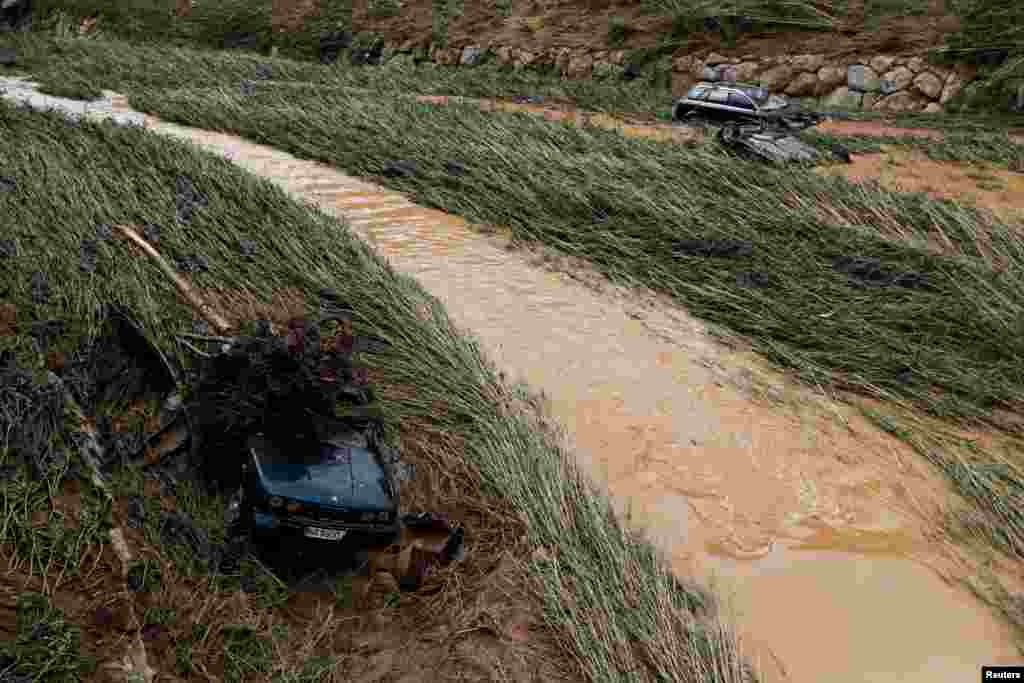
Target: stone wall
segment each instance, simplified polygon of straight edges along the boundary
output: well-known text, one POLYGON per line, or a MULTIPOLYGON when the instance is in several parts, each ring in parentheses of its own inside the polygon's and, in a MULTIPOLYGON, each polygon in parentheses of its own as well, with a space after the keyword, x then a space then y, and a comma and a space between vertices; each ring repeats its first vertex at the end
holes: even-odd
MULTIPOLYGON (((756 84, 805 103, 826 108, 858 109, 899 112, 941 112, 947 102, 975 77, 974 70, 966 66, 938 67, 928 63, 921 55, 868 55, 838 59, 812 54, 771 57, 751 55, 729 58, 715 53, 675 54, 671 59, 671 78, 673 94, 681 95, 692 84, 699 81, 736 81, 756 84)), ((629 54, 622 50, 590 50, 583 48, 557 48, 533 50, 512 46, 486 46, 432 47, 425 53, 415 54, 411 44, 385 46, 383 60, 423 60, 441 65, 471 67, 488 61, 508 65, 517 70, 543 66, 565 78, 619 79, 637 75, 628 73, 629 54)))

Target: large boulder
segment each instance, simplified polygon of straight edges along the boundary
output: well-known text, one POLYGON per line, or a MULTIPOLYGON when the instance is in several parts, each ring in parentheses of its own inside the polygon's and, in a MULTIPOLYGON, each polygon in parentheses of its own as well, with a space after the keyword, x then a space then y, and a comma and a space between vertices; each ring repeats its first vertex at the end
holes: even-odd
POLYGON ((681 55, 673 59, 672 66, 674 71, 686 73, 692 73, 694 69, 700 66, 699 60, 689 55, 681 55))
POLYGON ((825 59, 823 55, 799 55, 793 58, 791 64, 796 71, 812 72, 816 72, 820 69, 825 66, 825 59))
POLYGON ((891 94, 907 88, 912 82, 914 78, 914 74, 908 67, 900 66, 892 70, 885 73, 882 78, 885 83, 886 87, 881 89, 884 94, 891 94))
POLYGON ((754 61, 744 61, 734 67, 737 81, 740 82, 750 82, 754 80, 760 69, 760 65, 754 61))
POLYGON ((873 109, 882 111, 901 112, 919 111, 923 108, 922 103, 916 96, 906 91, 901 91, 883 98, 874 105, 873 109))
POLYGON ((795 78, 784 91, 786 95, 800 97, 813 95, 817 89, 818 79, 815 73, 810 73, 804 72, 795 78))
POLYGON ((761 74, 759 81, 760 86, 770 91, 777 91, 786 87, 792 79, 794 75, 794 68, 786 64, 781 64, 770 69, 761 74))
POLYGON ((837 89, 824 100, 824 105, 829 108, 850 109, 859 108, 862 106, 863 94, 844 86, 837 89))
POLYGON ((570 78, 585 78, 591 75, 593 67, 593 58, 589 55, 583 55, 571 58, 567 66, 566 75, 570 78))
POLYGON ((828 66, 820 68, 817 73, 818 79, 818 87, 814 94, 818 96, 825 95, 832 92, 837 87, 846 84, 847 76, 846 70, 842 68, 833 66, 828 66))
POLYGON ((935 75, 924 70, 915 77, 913 83, 917 91, 932 99, 936 99, 940 97, 943 89, 943 82, 935 75))
POLYGON ((891 69, 897 58, 891 56, 879 55, 870 60, 869 65, 876 73, 883 74, 891 69))

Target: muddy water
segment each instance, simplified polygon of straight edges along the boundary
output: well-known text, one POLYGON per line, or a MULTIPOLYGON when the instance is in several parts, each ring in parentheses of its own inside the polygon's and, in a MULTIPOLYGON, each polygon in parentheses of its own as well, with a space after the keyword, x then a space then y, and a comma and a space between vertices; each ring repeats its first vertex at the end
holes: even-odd
POLYGON ((772 680, 783 680, 776 659, 792 681, 963 681, 977 676, 980 665, 1015 660, 1008 630, 966 596, 947 587, 924 566, 904 558, 926 550, 918 513, 943 496, 943 486, 900 446, 823 398, 794 386, 762 367, 754 357, 713 344, 702 324, 659 299, 606 287, 599 292, 561 273, 540 267, 527 253, 505 251, 499 238, 473 233, 463 221, 438 211, 415 207, 402 196, 291 155, 224 135, 147 119, 149 129, 196 142, 341 217, 400 271, 413 276, 442 301, 457 324, 476 335, 501 368, 547 393, 553 414, 565 425, 585 466, 610 490, 622 513, 647 530, 681 572, 720 577, 724 589, 734 593, 739 625, 772 680))

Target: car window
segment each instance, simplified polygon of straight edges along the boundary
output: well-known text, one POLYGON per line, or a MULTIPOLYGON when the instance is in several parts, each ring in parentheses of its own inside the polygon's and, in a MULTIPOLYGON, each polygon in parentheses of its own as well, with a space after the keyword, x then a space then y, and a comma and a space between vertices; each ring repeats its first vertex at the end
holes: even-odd
POLYGON ((743 88, 742 91, 756 102, 761 103, 767 100, 769 95, 768 91, 762 88, 750 87, 748 88, 743 88))
POLYGON ((698 86, 693 88, 688 92, 686 97, 690 99, 703 99, 708 91, 708 88, 704 86, 698 86))
POLYGON ((749 98, 743 95, 732 93, 728 94, 728 102, 729 106, 751 110, 755 109, 749 98))
POLYGON ((708 96, 708 101, 712 103, 719 104, 727 104, 728 100, 728 93, 724 91, 720 90, 712 90, 708 96))

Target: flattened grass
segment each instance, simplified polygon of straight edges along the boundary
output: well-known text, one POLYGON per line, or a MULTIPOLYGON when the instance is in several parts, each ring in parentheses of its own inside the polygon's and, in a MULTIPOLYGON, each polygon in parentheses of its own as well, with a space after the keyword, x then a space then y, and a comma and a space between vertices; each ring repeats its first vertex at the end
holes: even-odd
POLYGON ((729 160, 714 151, 625 138, 613 131, 552 125, 530 116, 482 113, 472 106, 438 107, 399 100, 380 102, 335 92, 265 89, 248 98, 231 93, 134 91, 132 102, 173 121, 233 132, 364 175, 380 177, 387 162, 410 159, 419 169, 409 177, 381 178, 385 184, 412 195, 418 202, 458 213, 475 222, 508 225, 517 240, 542 242, 589 260, 614 279, 646 285, 669 294, 693 312, 754 339, 761 351, 811 381, 910 399, 931 414, 984 420, 992 407, 1015 408, 1024 392, 1024 342, 1012 335, 1024 312, 1024 284, 1014 272, 1024 257, 1024 242, 1015 228, 967 207, 816 176, 808 171, 729 160), (749 256, 709 258, 686 253, 686 240, 737 240, 749 245, 749 256), (744 286, 743 273, 760 272, 766 286, 744 286), (468 173, 452 178, 443 168, 445 161, 463 165, 468 173))
POLYGON ((19 69, 29 71, 42 83, 61 84, 71 75, 87 83, 91 81, 105 88, 120 91, 143 84, 162 89, 217 87, 237 87, 243 79, 256 79, 257 65, 269 65, 275 81, 294 81, 333 87, 365 89, 378 93, 432 94, 483 97, 540 96, 569 98, 582 108, 608 112, 619 111, 670 112, 673 99, 669 89, 653 87, 642 79, 627 81, 566 80, 533 72, 511 72, 490 63, 473 68, 437 67, 402 67, 394 66, 356 68, 338 64, 327 66, 311 62, 269 57, 250 52, 206 51, 170 45, 132 45, 111 39, 60 39, 41 34, 14 34, 1 37, 0 41, 19 48, 19 69))
POLYGON ((919 150, 932 160, 974 163, 993 163, 1020 172, 1024 172, 1024 144, 1016 141, 1007 133, 985 134, 965 132, 948 132, 940 139, 907 135, 869 136, 838 136, 811 129, 800 134, 810 143, 826 148, 837 143, 844 146, 853 153, 877 153, 886 145, 908 148, 919 150))
MULTIPOLYGON (((955 203, 819 177, 807 171, 727 160, 711 146, 686 147, 624 137, 613 131, 552 124, 527 115, 483 113, 472 105, 439 107, 348 90, 348 75, 326 80, 322 73, 307 86, 258 85, 245 97, 234 86, 193 88, 177 86, 192 69, 188 50, 173 53, 179 73, 172 91, 144 76, 119 75, 135 106, 178 122, 232 132, 375 179, 426 204, 457 213, 479 223, 509 225, 516 240, 542 242, 589 261, 613 279, 666 292, 693 312, 752 340, 757 350, 810 383, 899 401, 927 414, 1019 435, 1019 428, 997 416, 1020 410, 1024 371, 1020 330, 1024 283, 1018 275, 1023 255, 1020 227, 955 203), (701 245, 742 243, 736 258, 699 257, 701 245), (406 177, 380 177, 387 162, 413 161, 418 171, 406 177), (444 171, 445 162, 457 162, 469 172, 456 178, 444 171)), ((950 476, 955 488, 984 510, 992 545, 1012 554, 1024 553, 1024 515, 985 506, 983 496, 963 488, 964 478, 950 476)), ((962 157, 968 141, 945 147, 945 156, 962 157)), ((216 54, 195 53, 204 73, 216 54)), ((241 71, 239 57, 225 56, 226 69, 241 71)), ((953 448, 938 455, 948 463, 961 458, 953 448)), ((91 51, 95 72, 106 56, 91 51)), ((999 157, 995 145, 981 156, 999 157)), ((984 470, 984 458, 971 461, 984 470)))
MULTIPOLYGON (((282 292, 304 292, 309 313, 316 310, 316 293, 325 286, 336 290, 355 308, 357 334, 371 333, 391 343, 394 355, 368 358, 367 363, 385 386, 418 388, 407 394, 382 392, 382 406, 407 439, 434 439, 438 466, 473 479, 494 515, 520 522, 536 555, 524 559, 551 629, 576 667, 591 680, 750 680, 749 669, 739 657, 733 636, 718 623, 710 594, 678 581, 649 545, 632 536, 617 522, 607 499, 588 485, 556 437, 537 415, 536 400, 523 388, 506 387, 473 341, 457 333, 441 306, 411 279, 395 273, 341 223, 294 202, 272 184, 242 172, 227 161, 144 131, 87 123, 70 125, 57 115, 20 110, 0 103, 0 173, 14 182, 0 197, 0 233, 18 242, 16 256, 0 260, 4 300, 15 304, 17 332, 0 337, 0 351, 14 350, 18 363, 35 368, 42 362, 25 335, 31 321, 57 318, 69 321, 68 333, 54 344, 68 352, 95 330, 97 305, 114 301, 132 312, 173 362, 187 368, 191 356, 175 342, 175 334, 189 331, 196 315, 152 262, 101 227, 119 223, 159 226, 157 248, 165 255, 183 254, 203 257, 211 269, 188 276, 199 290, 243 292, 266 307, 282 292), (175 217, 175 185, 184 176, 208 201, 186 224, 175 217), (83 243, 91 239, 96 269, 82 268, 83 243), (242 239, 256 248, 253 260, 242 258, 242 239)), ((239 660, 239 671, 267 665, 239 660)))

